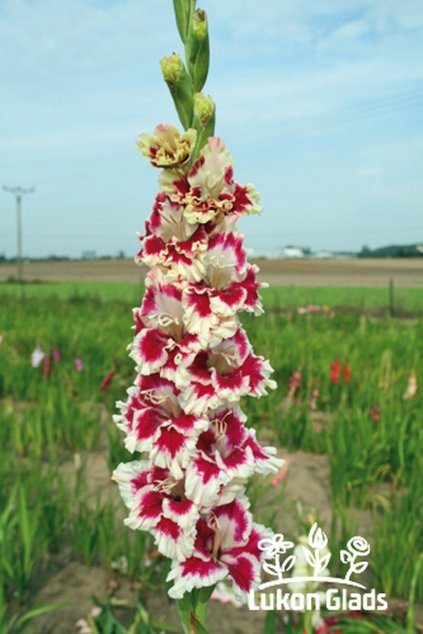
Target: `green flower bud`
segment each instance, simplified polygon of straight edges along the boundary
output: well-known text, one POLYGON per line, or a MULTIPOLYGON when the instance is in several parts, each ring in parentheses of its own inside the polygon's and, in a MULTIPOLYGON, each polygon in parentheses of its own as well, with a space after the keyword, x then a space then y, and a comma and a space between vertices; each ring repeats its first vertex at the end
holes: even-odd
POLYGON ((207 17, 205 11, 201 9, 197 9, 193 14, 191 24, 192 32, 196 39, 200 41, 205 40, 208 35, 208 30, 207 17))
POLYGON ((176 53, 172 53, 169 57, 164 57, 160 60, 160 64, 163 76, 166 82, 170 88, 171 83, 173 86, 182 76, 184 72, 184 65, 180 55, 176 53))
POLYGON ((201 127, 204 128, 215 113, 215 105, 213 99, 209 96, 207 96, 200 92, 194 94, 194 114, 196 119, 198 120, 201 127))
POLYGON ((190 78, 180 57, 176 52, 170 56, 162 59, 160 63, 163 75, 173 98, 179 118, 185 130, 190 127, 193 117, 193 98, 192 83, 190 78))
POLYGON ((197 139, 191 159, 192 162, 195 162, 204 146, 206 145, 209 138, 214 135, 215 123, 215 106, 214 102, 210 96, 207 96, 202 93, 195 93, 194 98, 194 111, 193 126, 197 131, 197 139))
POLYGON ((208 75, 210 51, 209 50, 209 42, 207 18, 205 11, 198 9, 193 14, 191 20, 191 27, 186 44, 188 67, 193 83, 194 91, 198 92, 202 90, 208 75))

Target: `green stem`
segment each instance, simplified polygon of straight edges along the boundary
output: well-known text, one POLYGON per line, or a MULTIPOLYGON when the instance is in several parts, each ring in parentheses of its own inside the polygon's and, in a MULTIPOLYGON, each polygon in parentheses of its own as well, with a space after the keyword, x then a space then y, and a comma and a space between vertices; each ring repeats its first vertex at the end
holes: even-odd
POLYGON ((310 612, 304 612, 304 628, 303 630, 304 634, 312 634, 312 622, 311 624, 312 618, 312 613, 310 612))
POLYGON ((183 598, 177 601, 177 606, 185 634, 209 634, 205 626, 205 621, 209 600, 215 586, 199 589, 195 589, 191 592, 185 594, 183 598))

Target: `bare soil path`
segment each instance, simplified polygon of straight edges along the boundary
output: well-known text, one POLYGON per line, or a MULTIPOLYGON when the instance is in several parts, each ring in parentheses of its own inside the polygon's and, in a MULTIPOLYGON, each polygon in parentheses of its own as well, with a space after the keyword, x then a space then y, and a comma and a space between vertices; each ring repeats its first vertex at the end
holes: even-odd
MULTIPOLYGON (((318 260, 261 260, 256 262, 260 268, 260 279, 276 286, 315 286, 386 287, 392 277, 397 287, 410 288, 423 288, 423 258, 397 259, 380 259, 318 260)), ((132 260, 96 260, 92 261, 35 262, 25 263, 25 279, 29 281, 35 280, 48 282, 71 281, 100 282, 122 282, 135 283, 143 281, 146 271, 143 267, 136 266, 132 260)), ((0 264, 0 282, 16 277, 16 264, 0 264)))

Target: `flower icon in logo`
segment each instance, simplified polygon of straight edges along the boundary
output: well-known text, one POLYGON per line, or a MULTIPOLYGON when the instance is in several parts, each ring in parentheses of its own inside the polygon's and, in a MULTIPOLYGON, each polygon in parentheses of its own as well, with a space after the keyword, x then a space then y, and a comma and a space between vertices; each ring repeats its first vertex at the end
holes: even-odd
POLYGON ((275 557, 279 554, 284 554, 290 549, 294 547, 294 543, 290 541, 284 541, 284 535, 280 533, 276 533, 273 537, 261 539, 258 544, 259 549, 263 551, 266 559, 270 559, 275 557))
POLYGON ((303 546, 304 555, 307 563, 313 570, 313 576, 316 577, 326 569, 331 558, 331 553, 325 552, 328 541, 326 533, 319 527, 317 523, 314 523, 309 532, 308 539, 309 549, 307 546, 303 546))
POLYGON ((360 536, 354 536, 349 540, 347 544, 347 548, 353 555, 357 555, 366 556, 370 553, 370 546, 366 539, 360 536))
POLYGON ((284 573, 292 569, 295 563, 296 557, 293 555, 288 556, 281 562, 281 556, 294 547, 294 543, 285 539, 283 534, 278 533, 271 536, 273 537, 261 539, 258 544, 258 548, 264 552, 264 559, 273 559, 275 563, 271 563, 264 561, 262 569, 270 575, 277 577, 279 581, 282 581, 284 573))
POLYGON ((368 566, 368 562, 364 561, 356 562, 357 557, 366 557, 370 552, 370 546, 366 539, 360 536, 353 536, 347 543, 346 550, 344 549, 340 551, 340 558, 342 563, 349 564, 349 568, 345 576, 345 580, 350 580, 352 574, 360 574, 364 572, 368 566))
POLYGON ((319 527, 317 523, 314 523, 310 529, 308 537, 308 541, 311 547, 317 550, 322 550, 328 545, 328 540, 327 536, 323 530, 319 527))

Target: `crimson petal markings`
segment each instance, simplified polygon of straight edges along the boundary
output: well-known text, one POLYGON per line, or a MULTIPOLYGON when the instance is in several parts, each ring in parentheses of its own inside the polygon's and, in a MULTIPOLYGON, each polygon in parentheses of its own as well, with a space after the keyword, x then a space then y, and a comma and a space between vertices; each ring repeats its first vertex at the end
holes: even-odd
POLYGON ((136 363, 137 379, 128 390, 126 400, 116 402, 119 412, 113 419, 125 436, 124 442, 129 451, 148 452, 148 461, 137 460, 119 465, 113 474, 129 512, 125 522, 132 529, 150 531, 159 552, 173 560, 168 580, 173 582, 169 595, 179 598, 192 589, 213 585, 227 576, 231 579, 237 592, 244 594, 257 584, 262 553, 257 545, 267 531, 253 522, 245 492, 246 480, 255 472, 266 474, 277 472, 282 465, 273 447, 261 447, 254 431, 245 427, 246 418, 237 404, 246 395, 260 397, 276 387, 269 362, 256 355, 239 321, 238 313, 244 311, 257 315, 263 312, 259 291, 264 285, 256 280, 258 268, 248 263, 242 235, 234 226, 238 216, 259 212, 258 195, 252 184, 242 185, 235 183, 231 155, 218 137, 210 137, 193 166, 188 163, 195 133, 181 134, 171 125, 156 127, 155 135, 142 136, 139 147, 156 166, 164 167, 159 178, 161 190, 156 197, 152 212, 146 221, 136 262, 152 268, 146 277, 146 290, 141 306, 133 309, 135 336, 129 347, 130 356, 136 363))

